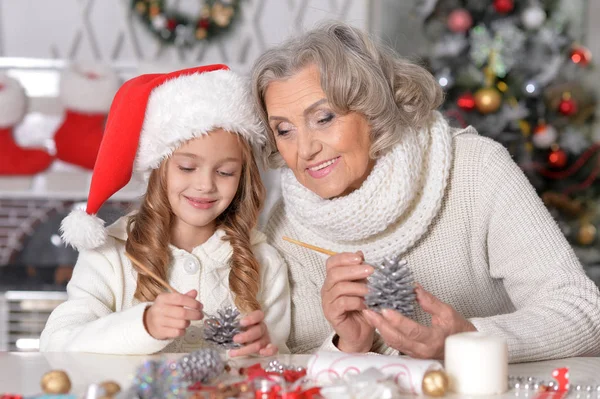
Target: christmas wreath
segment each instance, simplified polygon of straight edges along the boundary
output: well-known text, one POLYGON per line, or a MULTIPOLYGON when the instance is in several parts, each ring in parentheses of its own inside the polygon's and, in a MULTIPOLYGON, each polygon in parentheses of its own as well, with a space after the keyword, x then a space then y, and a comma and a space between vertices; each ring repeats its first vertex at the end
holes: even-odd
POLYGON ((239 0, 206 0, 197 16, 190 16, 174 10, 169 10, 165 4, 165 0, 132 0, 131 7, 134 15, 138 16, 153 35, 161 42, 167 44, 173 44, 177 46, 192 46, 198 42, 208 40, 218 36, 227 31, 238 13, 239 0))

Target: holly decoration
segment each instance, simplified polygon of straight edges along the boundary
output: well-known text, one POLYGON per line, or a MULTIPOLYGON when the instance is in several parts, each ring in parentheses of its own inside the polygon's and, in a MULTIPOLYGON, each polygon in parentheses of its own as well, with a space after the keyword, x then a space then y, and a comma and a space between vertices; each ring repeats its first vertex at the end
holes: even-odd
POLYGON ((175 10, 171 10, 166 7, 166 0, 131 0, 131 7, 134 14, 138 16, 147 28, 161 43, 174 45, 180 47, 190 47, 201 41, 212 39, 228 31, 237 13, 239 6, 239 0, 206 0, 198 16, 189 16, 175 10))

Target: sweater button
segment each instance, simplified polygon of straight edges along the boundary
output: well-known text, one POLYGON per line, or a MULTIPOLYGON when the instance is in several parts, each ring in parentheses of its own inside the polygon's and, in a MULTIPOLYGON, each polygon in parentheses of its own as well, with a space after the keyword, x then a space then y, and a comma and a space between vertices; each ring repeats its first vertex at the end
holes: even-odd
POLYGON ((199 262, 195 257, 189 256, 184 260, 183 267, 184 265, 184 270, 189 274, 193 274, 197 273, 200 267, 199 262))

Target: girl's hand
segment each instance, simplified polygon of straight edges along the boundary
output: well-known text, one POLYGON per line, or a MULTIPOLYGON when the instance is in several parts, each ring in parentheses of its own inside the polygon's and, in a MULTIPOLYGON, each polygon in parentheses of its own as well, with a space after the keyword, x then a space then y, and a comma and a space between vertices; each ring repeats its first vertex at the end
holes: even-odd
POLYGON ((412 320, 393 310, 385 309, 379 314, 369 310, 364 311, 367 318, 372 325, 377 328, 386 344, 400 352, 415 358, 436 359, 443 359, 446 336, 462 332, 477 331, 473 324, 468 321, 451 306, 441 301, 418 285, 415 289, 417 301, 423 310, 431 315, 431 327, 424 326, 412 320))
POLYGON ((364 316, 362 312, 365 308, 364 297, 368 292, 366 278, 374 271, 373 267, 363 263, 364 256, 360 253, 341 253, 331 256, 326 263, 326 277, 321 292, 323 311, 326 318, 339 337, 337 348, 344 352, 367 352, 372 348, 375 329, 364 316))
POLYGON ((232 357, 244 356, 252 354, 258 354, 262 356, 272 356, 278 353, 278 347, 271 343, 269 333, 266 325, 264 322, 264 312, 261 310, 256 310, 241 319, 240 323, 245 329, 245 331, 234 336, 234 342, 244 345, 239 349, 233 349, 229 351, 229 356, 232 357))
POLYGON ((145 310, 143 318, 145 328, 152 337, 159 340, 171 339, 183 336, 187 328, 192 320, 201 320, 203 316, 201 303, 195 299, 197 295, 197 290, 191 290, 185 294, 173 293, 163 293, 158 295, 152 305, 145 310))

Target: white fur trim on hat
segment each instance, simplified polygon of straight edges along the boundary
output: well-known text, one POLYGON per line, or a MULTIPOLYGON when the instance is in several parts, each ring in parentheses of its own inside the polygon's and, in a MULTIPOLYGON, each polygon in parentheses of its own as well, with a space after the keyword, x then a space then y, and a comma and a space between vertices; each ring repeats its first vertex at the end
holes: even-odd
POLYGON ((116 73, 109 66, 103 65, 88 65, 77 63, 70 66, 62 72, 60 82, 60 92, 59 96, 64 106, 68 109, 86 113, 108 113, 113 99, 120 86, 120 80, 116 73))
POLYGON ((106 242, 107 236, 107 231, 104 225, 104 221, 95 215, 91 215, 80 209, 75 209, 66 217, 62 220, 60 230, 63 241, 80 251, 86 249, 91 249, 98 248, 106 242))
POLYGON ((0 128, 11 127, 21 122, 26 114, 28 103, 24 88, 22 86, 17 80, 6 75, 0 75, 0 128))
POLYGON ((188 140, 199 137, 217 128, 236 133, 248 140, 252 146, 256 148, 264 144, 266 139, 257 116, 254 112, 249 91, 249 82, 244 78, 228 70, 213 71, 182 76, 167 81, 153 90, 148 101, 135 166, 137 171, 146 171, 157 168, 162 161, 188 140))

